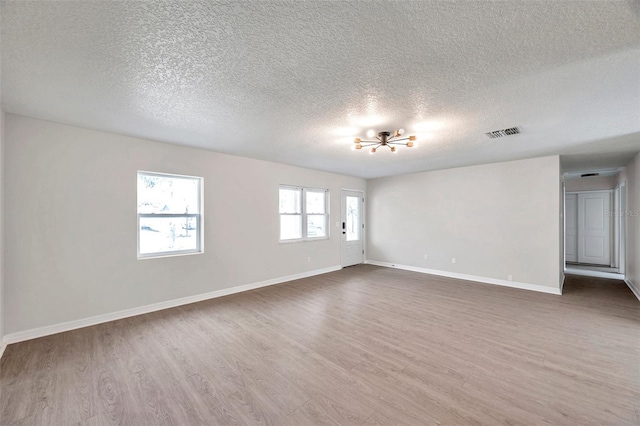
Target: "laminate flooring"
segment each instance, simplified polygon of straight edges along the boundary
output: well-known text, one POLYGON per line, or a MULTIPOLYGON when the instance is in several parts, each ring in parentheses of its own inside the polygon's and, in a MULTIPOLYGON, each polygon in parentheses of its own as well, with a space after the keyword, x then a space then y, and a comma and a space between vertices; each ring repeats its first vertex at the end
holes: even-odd
POLYGON ((332 273, 10 345, 0 363, 0 425, 298 425, 429 425, 434 424, 583 425, 640 425, 640 304, 623 282, 568 276, 563 297, 367 265, 360 265, 332 273))

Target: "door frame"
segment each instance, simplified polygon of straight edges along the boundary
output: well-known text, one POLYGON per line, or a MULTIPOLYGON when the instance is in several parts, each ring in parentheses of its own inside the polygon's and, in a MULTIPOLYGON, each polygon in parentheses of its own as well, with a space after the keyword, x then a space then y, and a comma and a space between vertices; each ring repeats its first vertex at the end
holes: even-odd
POLYGON ((342 217, 343 212, 345 207, 344 202, 343 191, 357 192, 361 194, 362 198, 362 208, 361 212, 362 224, 362 229, 361 236, 363 252, 363 265, 367 261, 366 257, 367 253, 366 244, 366 232, 368 228, 366 224, 366 191, 362 189, 345 188, 343 187, 340 192, 340 212, 338 225, 340 238, 341 238, 340 245, 340 265, 344 268, 342 264, 345 239, 343 236, 341 227, 342 217))
POLYGON ((564 211, 563 216, 564 220, 563 222, 564 226, 563 241, 563 256, 564 268, 566 269, 567 262, 567 258, 566 249, 568 239, 567 236, 567 222, 568 218, 567 213, 567 202, 566 200, 567 196, 576 196, 576 214, 574 220, 575 220, 576 234, 576 238, 574 250, 575 250, 576 261, 571 261, 568 263, 577 263, 578 238, 577 237, 577 192, 566 192, 565 190, 563 198, 564 211))
POLYGON ((626 249, 627 227, 627 217, 625 213, 628 207, 627 202, 628 202, 627 195, 627 187, 626 181, 619 184, 619 210, 615 212, 619 222, 619 229, 620 233, 619 238, 619 256, 618 269, 620 274, 626 275, 626 249))

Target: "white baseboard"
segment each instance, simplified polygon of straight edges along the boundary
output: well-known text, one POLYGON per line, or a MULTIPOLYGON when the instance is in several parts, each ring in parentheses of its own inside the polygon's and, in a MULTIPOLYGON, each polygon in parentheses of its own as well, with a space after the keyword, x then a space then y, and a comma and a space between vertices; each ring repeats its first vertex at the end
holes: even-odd
POLYGON ((630 289, 638 299, 639 301, 640 299, 640 287, 635 284, 634 282, 629 279, 625 278, 624 280, 630 289))
POLYGON ((496 285, 521 289, 552 294, 561 295, 561 289, 531 284, 510 281, 472 275, 429 269, 386 262, 382 262, 373 260, 366 260, 365 263, 368 264, 405 270, 433 275, 443 276, 447 277, 496 285))
POLYGON ((94 325, 107 322, 126 318, 197 302, 229 295, 291 281, 336 271, 342 269, 341 265, 324 268, 249 284, 214 291, 206 293, 128 309, 115 312, 43 327, 12 333, 4 336, 3 345, 11 344, 94 325))
POLYGON ((566 279, 566 275, 564 274, 562 274, 562 277, 560 287, 560 293, 562 296, 563 289, 566 279))
POLYGON ((1 359, 4 352, 7 346, 7 343, 3 337, 1 340, 0 338, 0 359, 1 359))

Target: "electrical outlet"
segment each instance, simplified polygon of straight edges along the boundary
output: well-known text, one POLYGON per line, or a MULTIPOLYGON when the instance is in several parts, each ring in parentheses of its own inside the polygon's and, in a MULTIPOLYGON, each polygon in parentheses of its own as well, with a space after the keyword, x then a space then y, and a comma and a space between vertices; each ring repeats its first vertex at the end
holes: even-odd
POLYGON ((455 257, 453 258, 452 259, 451 261, 453 265, 454 264, 456 263, 456 258, 455 257))
POLYGON ((428 260, 428 256, 426 253, 424 256, 424 260, 428 260))

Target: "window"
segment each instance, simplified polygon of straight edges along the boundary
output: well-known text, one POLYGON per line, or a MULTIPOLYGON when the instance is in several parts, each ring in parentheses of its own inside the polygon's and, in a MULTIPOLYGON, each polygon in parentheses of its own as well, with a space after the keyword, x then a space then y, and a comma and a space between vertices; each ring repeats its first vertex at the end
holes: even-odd
POLYGON ((328 190, 285 186, 280 186, 279 193, 280 235, 280 241, 320 239, 328 237, 328 190))
POLYGON ((138 258, 178 254, 197 253, 201 252, 201 233, 202 229, 201 210, 201 202, 202 178, 194 177, 145 172, 138 172, 137 177, 138 248, 138 258))

